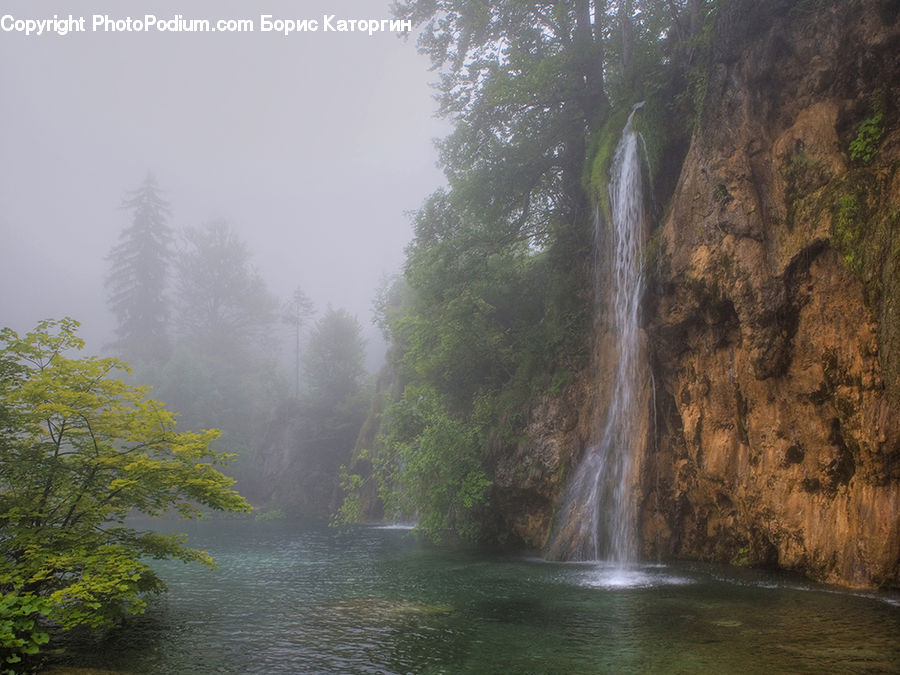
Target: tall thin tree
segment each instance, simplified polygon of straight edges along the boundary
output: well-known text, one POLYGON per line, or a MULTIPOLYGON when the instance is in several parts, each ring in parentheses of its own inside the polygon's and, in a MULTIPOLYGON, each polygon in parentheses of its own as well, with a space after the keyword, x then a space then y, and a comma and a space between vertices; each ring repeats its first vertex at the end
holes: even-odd
POLYGON ((132 212, 131 224, 123 229, 118 242, 106 257, 111 266, 105 284, 109 294, 108 303, 117 321, 115 348, 128 359, 144 362, 164 361, 169 351, 168 323, 169 317, 169 305, 167 295, 169 270, 172 257, 172 232, 167 223, 170 212, 169 205, 163 197, 153 175, 148 173, 140 187, 128 193, 123 201, 122 208, 132 212))
POLYGON ((314 312, 314 305, 299 285, 294 291, 290 300, 285 304, 282 317, 283 322, 291 326, 294 333, 295 351, 295 397, 299 399, 300 385, 300 364, 301 342, 301 332, 303 327, 314 312))

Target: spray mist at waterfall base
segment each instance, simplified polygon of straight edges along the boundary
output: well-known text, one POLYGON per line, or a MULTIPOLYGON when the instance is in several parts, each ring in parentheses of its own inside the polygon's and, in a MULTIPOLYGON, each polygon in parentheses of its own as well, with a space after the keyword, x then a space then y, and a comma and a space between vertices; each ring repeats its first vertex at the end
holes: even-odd
POLYGON ((624 566, 621 562, 593 561, 588 564, 584 562, 585 568, 584 572, 577 577, 580 584, 586 587, 611 590, 637 588, 650 588, 662 586, 690 584, 694 582, 689 577, 673 574, 672 568, 665 565, 632 563, 624 566))

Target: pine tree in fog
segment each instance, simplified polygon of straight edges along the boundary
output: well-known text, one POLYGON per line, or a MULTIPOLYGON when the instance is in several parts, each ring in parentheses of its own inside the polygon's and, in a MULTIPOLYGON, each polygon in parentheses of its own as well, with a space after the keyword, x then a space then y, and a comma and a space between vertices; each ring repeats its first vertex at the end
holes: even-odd
POLYGON ((132 223, 121 232, 119 241, 111 250, 107 258, 110 263, 110 270, 105 283, 107 289, 109 306, 117 320, 117 339, 114 345, 125 358, 143 362, 164 361, 169 351, 167 327, 169 315, 167 296, 168 273, 171 260, 172 231, 167 224, 169 205, 163 198, 153 175, 148 174, 141 186, 127 195, 121 208, 132 211, 132 223))

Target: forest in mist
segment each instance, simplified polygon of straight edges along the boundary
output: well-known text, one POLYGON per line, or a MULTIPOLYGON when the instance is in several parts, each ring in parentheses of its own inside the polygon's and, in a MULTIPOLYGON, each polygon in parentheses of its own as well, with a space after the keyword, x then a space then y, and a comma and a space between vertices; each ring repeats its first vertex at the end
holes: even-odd
MULTIPOLYGON (((222 428, 221 447, 241 457, 231 468, 247 496, 266 502, 264 463, 255 455, 268 425, 285 407, 328 389, 322 378, 340 380, 341 392, 327 391, 328 402, 360 396, 383 361, 387 343, 373 316, 379 289, 401 270, 404 247, 412 234, 409 212, 441 180, 431 139, 444 129, 434 115, 426 63, 400 34, 292 34, 83 33, 28 35, 10 30, 3 32, 0 116, 13 133, 0 162, 0 281, 6 290, 0 300, 0 323, 23 334, 43 319, 73 317, 89 354, 123 357, 134 368, 129 381, 153 386, 152 394, 179 415, 179 429, 222 428), (333 368, 327 349, 344 350, 342 365, 333 368)), ((248 13, 240 2, 192 4, 191 16, 241 18, 248 13)), ((116 11, 86 1, 42 8, 63 16, 116 11)), ((165 17, 188 9, 158 1, 143 9, 165 17)), ((31 17, 30 3, 15 2, 3 9, 12 19, 31 17)), ((273 3, 267 9, 276 17, 295 15, 293 3, 273 3)), ((346 16, 368 14, 369 3, 345 3, 346 16)), ((330 5, 306 3, 304 13, 321 19, 330 5)), ((358 430, 366 404, 356 400, 349 415, 358 430)), ((344 457, 355 443, 355 432, 344 432, 341 442, 344 457)))
POLYGON ((366 344, 361 323, 344 309, 329 307, 320 310, 299 286, 286 301, 277 300, 254 265, 247 245, 227 221, 218 220, 180 231, 180 243, 168 223, 172 213, 152 174, 138 188, 128 193, 122 206, 132 219, 106 257, 109 267, 104 286, 116 323, 115 338, 105 348, 132 365, 131 381, 152 387, 152 395, 179 413, 179 425, 189 429, 221 429, 220 447, 238 457, 231 470, 239 479, 239 490, 258 504, 268 503, 276 484, 317 484, 307 477, 303 482, 286 467, 265 476, 266 458, 260 455, 260 444, 278 411, 288 406, 318 426, 331 415, 333 430, 351 430, 311 451, 316 433, 310 425, 296 430, 296 437, 282 441, 296 454, 314 453, 316 462, 302 461, 304 472, 323 462, 331 468, 325 481, 333 483, 337 466, 346 460, 365 411, 366 344))
MULTIPOLYGON (((900 321, 900 21, 896 0, 408 0, 340 3, 341 17, 366 16, 365 29, 330 30, 334 2, 303 3, 302 30, 218 32, 108 30, 27 35, 15 18, 36 10, 19 0, 0 19, 0 117, 8 131, 0 161, 0 546, 0 654, 10 665, 39 652, 56 629, 107 629, 146 609, 148 595, 166 588, 151 559, 214 563, 179 535, 148 530, 136 516, 214 516, 216 524, 320 533, 331 572, 339 535, 366 525, 413 527, 432 550, 538 551, 548 563, 583 561, 643 589, 647 561, 687 560, 797 572, 817 581, 869 589, 900 584, 900 321)), ((456 609, 355 598, 312 609, 444 621, 456 609)), ((245 2, 192 3, 189 11, 214 20, 248 18, 245 2)), ((60 13, 120 11, 73 0, 60 13)), ((172 1, 150 2, 161 17, 189 12, 172 1)), ((297 4, 279 0, 265 11, 296 16, 297 4)))
MULTIPOLYGON (((171 227, 176 231, 224 218, 248 245, 253 261, 272 293, 284 302, 299 285, 320 308, 342 307, 360 320, 369 343, 376 344, 380 333, 371 326, 371 300, 382 276, 398 273, 411 231, 408 213, 442 180, 431 138, 445 134, 445 124, 435 118, 426 61, 397 33, 366 34, 310 33, 287 36, 256 31, 252 33, 76 33, 33 36, 3 31, 0 114, 8 127, 18 131, 7 140, 0 169, 0 230, 5 235, 0 282, 17 293, 5 293, 0 306, 5 324, 24 331, 46 317, 74 315, 82 322, 89 349, 99 352, 115 330, 103 285, 107 270, 106 255, 130 219, 120 207, 124 197, 152 172, 171 207, 171 227)), ((240 2, 193 3, 190 9, 160 0, 140 9, 163 16, 260 19, 240 2)), ((42 12, 91 17, 97 11, 116 16, 116 6, 80 1, 44 5, 42 12)), ((3 9, 12 17, 31 17, 30 3, 14 1, 3 9)), ((277 1, 266 8, 275 16, 295 16, 295 4, 277 1)), ((352 2, 342 5, 348 15, 368 15, 370 3, 352 2)), ((303 14, 321 18, 331 3, 305 3, 303 14)), ((367 367, 376 368, 380 349, 374 349, 367 367)), ((387 5, 376 13, 390 16, 387 5)))

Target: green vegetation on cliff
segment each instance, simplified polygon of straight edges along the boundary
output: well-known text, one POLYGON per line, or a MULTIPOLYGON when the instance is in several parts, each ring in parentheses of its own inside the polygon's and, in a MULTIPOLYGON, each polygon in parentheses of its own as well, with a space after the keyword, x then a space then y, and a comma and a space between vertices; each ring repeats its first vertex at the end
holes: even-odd
POLYGON ((350 518, 364 510, 358 497, 370 480, 376 480, 389 517, 417 517, 421 529, 434 538, 461 535, 469 539, 493 538, 504 531, 492 503, 498 496, 493 474, 500 459, 514 451, 524 437, 529 408, 544 394, 557 394, 588 361, 594 297, 591 281, 594 200, 604 195, 609 159, 632 103, 649 98, 643 131, 656 173, 677 144, 664 139, 663 120, 684 118, 660 94, 687 77, 697 36, 708 8, 701 1, 604 3, 576 0, 554 4, 506 0, 488 5, 444 0, 437 2, 400 2, 397 13, 422 28, 418 45, 441 73, 438 98, 441 112, 457 121, 454 132, 439 145, 449 188, 433 194, 414 217, 415 237, 408 250, 404 275, 409 291, 405 303, 382 318, 394 347, 395 391, 390 405, 379 407, 380 432, 365 439, 359 471, 350 469, 345 482, 351 492, 342 515, 350 518))
POLYGON ((654 451, 641 457, 640 514, 644 553, 792 567, 821 579, 870 584, 896 578, 892 520, 852 521, 873 553, 858 567, 829 530, 781 517, 777 535, 770 513, 785 507, 776 486, 826 512, 839 513, 844 498, 863 504, 896 499, 896 408, 900 367, 897 125, 896 66, 884 57, 898 41, 890 2, 819 3, 735 0, 712 3, 557 3, 551 12, 541 3, 499 2, 476 12, 468 2, 405 3, 401 9, 426 28, 420 44, 441 71, 441 110, 457 119, 457 129, 441 146, 449 187, 432 195, 415 216, 415 236, 394 304, 383 304, 383 323, 392 342, 391 372, 346 477, 348 518, 374 515, 367 502, 379 493, 388 518, 415 518, 428 536, 500 541, 516 536, 536 546, 548 535, 556 498, 584 444, 596 396, 587 384, 589 363, 602 361, 603 344, 592 344, 595 292, 591 277, 594 212, 601 237, 605 231, 609 166, 625 120, 636 101, 645 102, 632 122, 640 134, 652 211, 661 221, 644 248, 650 286, 644 308, 657 396, 654 451), (813 320, 828 306, 865 330, 845 327, 837 339, 813 320), (603 74, 586 71, 585 52, 603 74), (782 400, 764 394, 770 386, 785 393, 782 400), (847 50, 859 49, 858 60, 845 60, 847 50), (865 16, 864 28, 845 20, 865 16))

